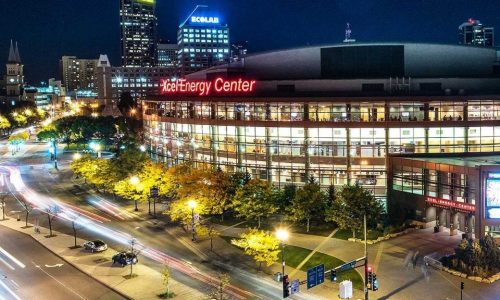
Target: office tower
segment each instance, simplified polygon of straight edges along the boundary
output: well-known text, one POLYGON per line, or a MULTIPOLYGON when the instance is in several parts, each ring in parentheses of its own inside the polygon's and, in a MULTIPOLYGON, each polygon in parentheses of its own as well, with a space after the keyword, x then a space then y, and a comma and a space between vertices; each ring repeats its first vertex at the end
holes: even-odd
POLYGON ((223 24, 221 19, 215 13, 208 11, 206 6, 202 6, 198 5, 195 9, 184 22, 180 24, 178 32, 178 58, 180 65, 180 71, 181 75, 187 74, 229 61, 230 54, 229 31, 227 24, 223 24))
POLYGON ((160 67, 165 67, 175 69, 177 68, 177 52, 178 48, 177 44, 163 43, 159 43, 157 46, 157 55, 158 61, 157 65, 160 67))
POLYGON ((97 63, 97 59, 80 59, 74 56, 63 56, 60 61, 60 67, 61 77, 64 85, 67 91, 72 91, 84 89, 85 90, 92 90, 94 87, 94 75, 97 63))
POLYGON ((474 45, 490 47, 494 47, 494 28, 485 26, 478 20, 470 18, 467 22, 462 23, 458 28, 459 32, 459 44, 470 45, 474 45))
POLYGON ((155 13, 156 0, 121 0, 120 20, 121 30, 121 38, 122 66, 127 67, 149 67, 156 65, 156 35, 157 19, 155 13))

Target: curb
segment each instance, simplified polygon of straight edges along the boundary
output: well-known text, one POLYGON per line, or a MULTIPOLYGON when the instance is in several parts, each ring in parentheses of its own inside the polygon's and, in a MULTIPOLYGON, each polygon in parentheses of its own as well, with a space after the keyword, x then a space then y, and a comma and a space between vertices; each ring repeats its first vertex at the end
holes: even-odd
POLYGON ((62 256, 48 248, 48 247, 36 239, 30 234, 20 231, 17 230, 13 228, 6 226, 0 224, 0 225, 20 233, 28 236, 36 242, 52 253, 59 258, 78 270, 82 273, 94 280, 100 284, 108 288, 126 299, 133 300, 131 299, 134 299, 113 287, 105 283, 99 279, 94 277, 90 274, 86 272, 73 263, 62 257, 62 256))

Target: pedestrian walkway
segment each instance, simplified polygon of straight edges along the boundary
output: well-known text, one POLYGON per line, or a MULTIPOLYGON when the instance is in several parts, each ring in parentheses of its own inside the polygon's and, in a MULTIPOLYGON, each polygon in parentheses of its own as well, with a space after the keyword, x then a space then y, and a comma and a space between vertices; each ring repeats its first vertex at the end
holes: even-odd
MULTIPOLYGON (((41 228, 41 234, 35 233, 35 227, 23 228, 24 222, 19 222, 13 218, 0 222, 0 224, 7 227, 31 236, 46 248, 83 272, 91 276, 117 292, 129 298, 146 300, 151 299, 158 299, 157 295, 165 292, 165 288, 162 282, 161 273, 140 263, 134 266, 133 273, 139 275, 131 279, 123 278, 131 272, 129 267, 112 266, 111 258, 117 251, 110 248, 102 253, 89 253, 81 248, 71 249, 70 247, 74 245, 74 237, 58 232, 54 232, 55 236, 50 238, 44 237, 49 234, 47 229, 41 228)), ((176 294, 175 299, 204 299, 205 295, 190 287, 180 283, 174 279, 170 279, 170 290, 176 294)), ((77 238, 77 244, 82 245, 85 241, 77 238)))

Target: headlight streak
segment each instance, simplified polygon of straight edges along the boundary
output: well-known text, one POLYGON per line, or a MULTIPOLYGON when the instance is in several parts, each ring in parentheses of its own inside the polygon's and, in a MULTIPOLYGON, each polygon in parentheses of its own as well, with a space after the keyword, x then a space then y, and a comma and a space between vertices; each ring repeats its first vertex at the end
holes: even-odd
MULTIPOLYGON (((0 166, 0 171, 7 171, 10 175, 10 183, 21 196, 35 208, 44 211, 51 207, 57 206, 59 213, 56 215, 61 219, 72 222, 109 239, 128 247, 133 237, 126 233, 105 227, 103 222, 109 222, 110 220, 71 205, 37 193, 25 185, 22 179, 18 168, 10 166, 0 166)), ((217 287, 218 283, 217 279, 200 271, 186 262, 168 255, 158 250, 148 247, 138 241, 136 245, 141 254, 160 263, 168 262, 169 266, 186 275, 212 286, 217 287)), ((256 295, 250 292, 231 285, 227 286, 227 292, 239 299, 245 299, 248 297, 255 297, 256 295)))

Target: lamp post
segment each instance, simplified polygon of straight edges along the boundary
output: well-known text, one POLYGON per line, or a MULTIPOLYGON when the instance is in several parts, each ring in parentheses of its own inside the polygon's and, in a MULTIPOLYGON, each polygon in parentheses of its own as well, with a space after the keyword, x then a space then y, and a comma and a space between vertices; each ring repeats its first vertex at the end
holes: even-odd
POLYGON ((283 228, 276 230, 276 236, 280 241, 281 246, 282 250, 281 252, 282 264, 282 276, 286 275, 285 274, 285 260, 284 256, 285 246, 285 242, 288 238, 289 236, 289 232, 285 229, 281 229, 283 228))
MULTIPOLYGON (((135 188, 137 193, 137 186, 139 185, 140 181, 140 179, 136 176, 131 176, 129 180, 131 185, 133 185, 135 188)), ((138 211, 137 201, 135 198, 134 202, 135 200, 135 211, 138 211)))
POLYGON ((188 206, 191 210, 192 222, 191 226, 192 228, 192 240, 193 242, 196 241, 195 232, 195 226, 194 213, 194 209, 195 209, 197 205, 196 201, 192 200, 189 200, 188 202, 188 206))

